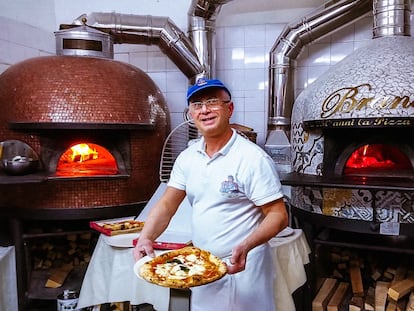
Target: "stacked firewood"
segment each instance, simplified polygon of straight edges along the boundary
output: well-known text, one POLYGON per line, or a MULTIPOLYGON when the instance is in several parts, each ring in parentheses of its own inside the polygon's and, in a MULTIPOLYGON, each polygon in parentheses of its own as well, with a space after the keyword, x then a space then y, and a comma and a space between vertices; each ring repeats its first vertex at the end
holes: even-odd
POLYGON ((93 245, 91 239, 91 233, 85 233, 81 234, 71 234, 53 237, 41 238, 34 240, 29 246, 29 252, 32 258, 33 270, 46 270, 54 268, 59 268, 63 266, 71 265, 73 266, 86 265, 89 263, 93 249, 93 245))
POLYGON ((312 302, 312 311, 408 311, 414 311, 414 269, 410 263, 394 255, 394 261, 397 261, 397 266, 387 258, 381 254, 368 253, 362 254, 355 250, 332 248, 328 251, 329 261, 327 265, 330 271, 328 277, 320 279, 317 294, 312 302))

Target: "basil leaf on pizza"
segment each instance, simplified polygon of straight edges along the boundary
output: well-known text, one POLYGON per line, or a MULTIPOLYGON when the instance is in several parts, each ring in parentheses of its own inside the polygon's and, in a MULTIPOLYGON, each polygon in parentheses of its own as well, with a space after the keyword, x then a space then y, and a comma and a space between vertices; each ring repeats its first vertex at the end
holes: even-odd
POLYGON ((203 285, 219 279, 227 273, 227 267, 223 261, 218 257, 205 250, 200 249, 192 246, 189 246, 162 254, 144 263, 139 270, 139 275, 144 279, 150 282, 161 286, 180 289, 203 285))

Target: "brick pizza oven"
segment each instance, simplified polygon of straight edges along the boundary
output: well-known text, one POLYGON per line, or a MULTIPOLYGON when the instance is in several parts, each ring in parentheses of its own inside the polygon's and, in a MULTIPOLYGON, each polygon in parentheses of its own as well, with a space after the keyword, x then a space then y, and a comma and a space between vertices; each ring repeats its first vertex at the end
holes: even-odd
POLYGON ((29 59, 12 66, 0 76, 0 104, 5 108, 0 117, 0 139, 3 143, 3 160, 19 156, 37 158, 40 162, 37 170, 28 174, 13 176, 2 171, 0 176, 2 187, 0 198, 0 206, 40 208, 94 208, 125 205, 148 200, 159 183, 158 172, 162 146, 170 128, 168 108, 161 92, 152 80, 141 70, 130 65, 109 59, 95 57, 73 56, 48 56, 29 59), (90 149, 89 155, 76 154, 76 147, 87 145, 90 149))
MULTIPOLYGON (((0 215, 7 220, 16 253, 16 267, 19 310, 24 310, 29 299, 56 299, 61 289, 43 288, 47 278, 47 271, 33 271, 29 247, 36 239, 56 237, 88 231, 88 221, 93 220, 138 215, 159 185, 159 168, 164 141, 170 130, 170 121, 168 107, 160 90, 148 75, 138 68, 112 59, 112 43, 108 35, 85 26, 75 29, 76 36, 66 31, 57 35, 57 46, 67 50, 66 54, 57 49, 58 55, 32 58, 13 65, 0 75, 0 105, 3 109, 0 118, 1 163, 0 172, 0 215), (37 164, 29 170, 9 172, 6 168, 4 161, 18 164, 27 160, 37 164)), ((71 272, 64 286, 78 289, 86 266, 79 266, 71 272)), ((94 246, 94 239, 90 239, 92 250, 94 246)))

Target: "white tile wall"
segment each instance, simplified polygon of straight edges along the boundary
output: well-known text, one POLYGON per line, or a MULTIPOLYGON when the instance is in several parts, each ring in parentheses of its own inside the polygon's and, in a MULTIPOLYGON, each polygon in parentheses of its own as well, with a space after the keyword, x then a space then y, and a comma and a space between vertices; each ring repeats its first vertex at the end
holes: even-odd
POLYGON ((0 66, 4 69, 11 65, 26 59, 43 55, 54 53, 55 49, 55 44, 54 35, 38 28, 9 19, 8 18, 0 17, 0 66))
MULTIPOLYGON (((217 27, 216 32, 216 77, 226 83, 231 91, 235 103, 236 109, 231 121, 254 128, 258 135, 257 140, 258 144, 264 145, 266 139, 268 104, 268 74, 269 52, 285 25, 275 23, 257 25, 217 27)), ((304 47, 297 60, 296 76, 296 96, 330 67, 372 38, 372 21, 370 17, 366 17, 338 31, 304 47)), ((186 106, 185 95, 188 84, 187 78, 176 66, 157 46, 135 45, 127 45, 123 44, 114 46, 115 59, 121 61, 130 63, 148 73, 164 94, 169 107, 173 128, 183 121, 183 113, 186 106)), ((55 54, 55 43, 54 34, 0 16, 0 72, 4 71, 11 65, 25 59, 42 55, 55 54)))

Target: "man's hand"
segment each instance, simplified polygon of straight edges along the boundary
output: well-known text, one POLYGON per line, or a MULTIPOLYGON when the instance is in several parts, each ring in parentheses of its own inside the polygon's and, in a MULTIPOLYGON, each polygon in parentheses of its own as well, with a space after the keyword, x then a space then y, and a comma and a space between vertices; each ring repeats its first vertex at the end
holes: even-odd
POLYGON ((232 251, 232 255, 230 259, 230 261, 231 265, 227 264, 228 274, 232 274, 245 270, 246 261, 247 255, 247 250, 241 245, 237 245, 232 251))
POLYGON ((151 257, 155 257, 155 253, 152 245, 153 243, 151 240, 143 238, 139 238, 137 243, 135 247, 134 246, 133 254, 136 261, 147 255, 151 257))

